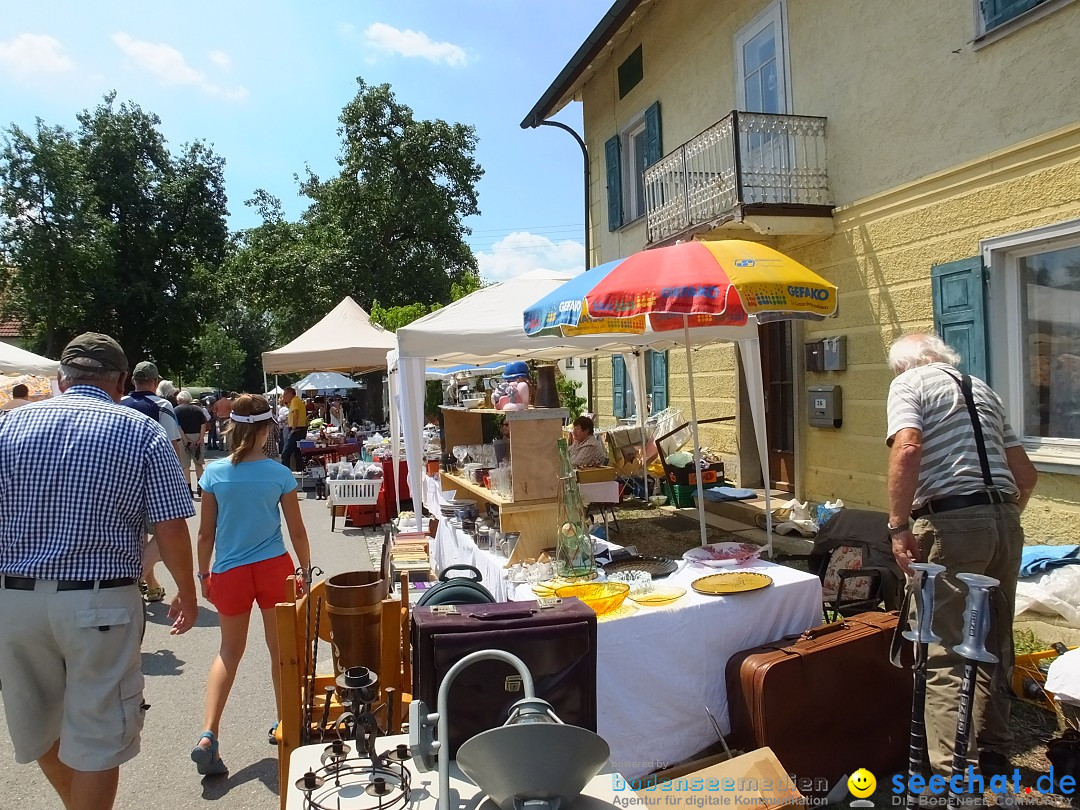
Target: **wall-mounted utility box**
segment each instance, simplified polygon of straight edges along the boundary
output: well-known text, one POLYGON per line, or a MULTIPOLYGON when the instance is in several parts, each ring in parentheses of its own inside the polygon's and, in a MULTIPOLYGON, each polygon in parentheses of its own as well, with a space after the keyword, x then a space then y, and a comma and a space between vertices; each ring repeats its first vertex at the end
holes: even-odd
POLYGON ((847 362, 847 337, 842 335, 837 337, 827 338, 823 340, 824 366, 824 371, 842 371, 846 370, 847 362))
POLYGON ((815 427, 830 428, 840 428, 842 424, 842 402, 841 387, 837 385, 826 385, 808 387, 808 424, 815 427))
POLYGON ((825 371, 825 343, 821 340, 806 343, 804 346, 805 354, 805 370, 809 372, 821 372, 825 371))

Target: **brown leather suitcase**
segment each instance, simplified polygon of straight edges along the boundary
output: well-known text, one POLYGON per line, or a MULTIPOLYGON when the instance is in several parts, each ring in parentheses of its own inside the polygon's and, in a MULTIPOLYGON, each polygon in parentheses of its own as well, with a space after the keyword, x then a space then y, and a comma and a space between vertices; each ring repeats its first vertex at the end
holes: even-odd
MULTIPOLYGON (((543 609, 535 602, 456 605, 450 613, 443 607, 415 607, 412 618, 413 694, 435 712, 439 687, 447 671, 465 655, 484 649, 501 649, 522 658, 533 678, 537 696, 549 702, 562 722, 596 731, 597 619, 593 610, 573 597, 543 609)), ((483 731, 504 724, 511 706, 524 696, 516 671, 504 662, 486 659, 462 670, 449 689, 449 744, 452 757, 462 742, 483 731)))
POLYGON ((842 777, 864 767, 879 776, 906 770, 913 682, 910 642, 905 642, 904 668, 890 664, 890 645, 898 620, 898 613, 868 612, 735 654, 726 665, 726 680, 732 745, 747 750, 769 746, 788 772, 815 783, 798 783, 801 791, 815 795, 825 792, 842 777))

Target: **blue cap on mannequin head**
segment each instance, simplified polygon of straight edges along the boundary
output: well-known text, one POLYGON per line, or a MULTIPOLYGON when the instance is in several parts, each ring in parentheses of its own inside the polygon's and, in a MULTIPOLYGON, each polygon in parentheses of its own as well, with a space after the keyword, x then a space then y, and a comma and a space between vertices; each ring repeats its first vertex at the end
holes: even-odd
POLYGON ((507 364, 502 375, 503 379, 508 380, 520 377, 528 377, 529 371, 527 363, 523 361, 514 361, 507 364))

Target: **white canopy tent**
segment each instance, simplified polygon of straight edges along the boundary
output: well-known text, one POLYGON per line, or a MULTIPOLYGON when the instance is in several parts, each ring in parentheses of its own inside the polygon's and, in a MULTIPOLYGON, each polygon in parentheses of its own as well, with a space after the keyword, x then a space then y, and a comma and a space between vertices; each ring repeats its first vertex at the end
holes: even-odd
MULTIPOLYGON (((686 345, 683 332, 585 336, 570 338, 557 336, 529 337, 523 331, 523 310, 562 284, 569 277, 548 271, 534 271, 477 291, 397 331, 397 353, 387 354, 387 365, 398 388, 391 387, 391 418, 401 420, 413 502, 423 490, 422 438, 425 369, 431 365, 477 364, 510 359, 559 359, 588 352, 622 353, 635 348, 669 349, 686 345)), ((745 326, 698 328, 689 333, 693 346, 717 342, 736 342, 743 361, 760 462, 768 498, 769 480, 763 389, 757 323, 753 316, 745 326)), ((632 374, 634 380, 643 381, 643 359, 639 354, 634 364, 641 367, 632 374)), ((768 547, 771 554, 771 521, 768 547)), ((645 396, 638 394, 638 401, 645 401, 645 396)), ((645 415, 639 407, 639 419, 645 415)))
POLYGON ((59 362, 38 355, 10 344, 0 342, 0 374, 13 376, 22 375, 30 375, 40 377, 55 377, 59 369, 59 362))
POLYGON ((396 347, 394 334, 371 321, 369 315, 348 295, 330 313, 304 333, 283 347, 262 354, 264 372, 276 374, 315 370, 328 371, 362 372, 383 369, 388 351, 396 347))

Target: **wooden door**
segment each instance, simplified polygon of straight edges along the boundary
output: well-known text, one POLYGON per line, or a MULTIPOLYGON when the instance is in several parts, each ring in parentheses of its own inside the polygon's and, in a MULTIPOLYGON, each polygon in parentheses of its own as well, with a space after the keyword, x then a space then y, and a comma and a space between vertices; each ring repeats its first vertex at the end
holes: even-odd
POLYGON ((794 427, 794 376, 791 322, 782 321, 762 325, 759 329, 768 450, 770 482, 773 488, 788 492, 794 492, 794 458, 795 450, 794 427))

